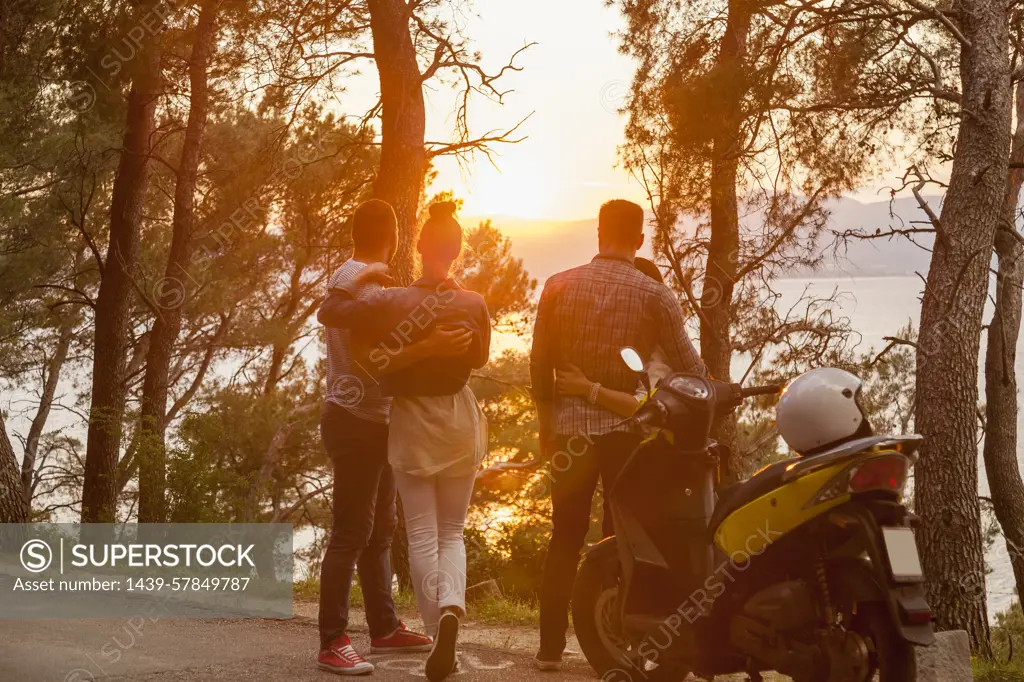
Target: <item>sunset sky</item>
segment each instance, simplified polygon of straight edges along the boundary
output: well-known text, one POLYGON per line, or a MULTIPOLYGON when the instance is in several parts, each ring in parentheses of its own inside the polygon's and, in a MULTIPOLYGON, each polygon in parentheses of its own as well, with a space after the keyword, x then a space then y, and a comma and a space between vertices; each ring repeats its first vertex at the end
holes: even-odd
MULTIPOLYGON (((472 6, 476 16, 461 16, 460 23, 475 48, 482 49, 482 62, 489 71, 498 71, 512 53, 529 42, 539 43, 516 58, 523 71, 507 73, 500 83, 511 92, 502 107, 477 96, 471 104, 471 126, 475 135, 508 128, 535 111, 520 131, 529 138, 516 145, 499 145, 496 170, 483 156, 478 156, 470 173, 464 173, 453 159, 443 158, 437 163, 438 179, 430 190, 453 189, 465 202, 462 214, 474 216, 510 215, 525 218, 563 220, 594 217, 601 202, 620 196, 642 202, 644 194, 623 169, 616 169, 616 148, 622 140, 624 118, 615 112, 626 92, 633 70, 631 60, 619 54, 612 33, 624 25, 619 11, 598 0, 475 0, 472 6)), ((440 141, 451 139, 454 92, 432 81, 433 91, 427 94, 427 140, 440 141)), ((363 71, 362 82, 348 91, 353 100, 341 103, 350 113, 380 89, 372 66, 363 71)))
MULTIPOLYGON (((534 110, 522 130, 530 137, 517 145, 502 145, 496 169, 480 156, 471 176, 461 173, 455 161, 446 159, 439 164, 438 188, 453 187, 465 200, 464 215, 506 214, 529 218, 570 219, 594 216, 601 202, 620 196, 640 200, 644 195, 624 170, 615 168, 617 145, 621 142, 624 118, 615 112, 626 92, 634 68, 630 59, 619 54, 613 33, 624 24, 618 9, 605 7, 601 0, 477 0, 474 5, 480 17, 467 22, 466 34, 488 49, 483 53, 484 64, 500 68, 507 56, 526 43, 538 42, 516 60, 525 70, 507 75, 506 88, 514 89, 501 108, 479 98, 472 123, 477 131, 510 126, 534 110)), ((450 99, 439 92, 428 107, 428 128, 439 136, 451 128, 446 112, 451 110, 450 99)))
MULTIPOLYGON (((595 217, 600 204, 612 198, 627 198, 648 207, 643 189, 617 163, 617 147, 622 143, 625 116, 616 112, 625 100, 634 71, 634 61, 618 52, 618 40, 613 34, 626 24, 617 6, 607 7, 604 0, 473 0, 474 16, 465 16, 460 23, 475 47, 486 46, 481 62, 494 73, 506 63, 508 56, 527 43, 538 43, 516 58, 523 71, 504 75, 502 89, 513 89, 501 107, 477 96, 471 108, 471 124, 474 134, 506 129, 534 111, 533 115, 519 130, 529 138, 517 145, 499 145, 495 168, 480 154, 468 174, 462 171, 454 159, 444 158, 437 163, 438 177, 430 191, 452 189, 465 200, 463 215, 485 217, 505 216, 549 220, 570 220, 595 217)), ((428 95, 427 111, 428 141, 450 140, 456 93, 436 85, 428 95)), ((909 162, 903 159, 895 144, 889 168, 850 195, 863 202, 888 201, 888 191, 909 162)), ((943 178, 947 169, 939 165, 932 169, 936 177, 943 178)))
MULTIPOLYGON (((617 6, 607 7, 604 0, 473 0, 472 13, 455 15, 461 35, 470 38, 470 49, 482 51, 482 66, 490 73, 498 72, 516 50, 531 42, 537 42, 515 60, 523 71, 506 73, 498 84, 508 93, 502 106, 476 94, 470 103, 470 126, 474 135, 506 130, 533 112, 518 132, 528 138, 518 144, 496 145, 495 167, 480 153, 468 169, 462 169, 452 156, 435 160, 438 177, 427 193, 451 189, 465 202, 461 215, 475 218, 508 216, 536 220, 560 221, 595 218, 600 205, 611 198, 627 198, 648 207, 643 190, 617 163, 617 147, 622 143, 625 117, 616 111, 624 102, 634 70, 633 60, 618 53, 618 40, 614 35, 625 23, 617 6)), ((447 83, 431 80, 427 89, 427 141, 443 143, 452 139, 458 91, 450 86, 455 74, 448 72, 447 83)), ((380 83, 371 61, 355 76, 349 78, 347 87, 336 103, 338 110, 356 118, 376 101, 380 83)), ((907 161, 890 159, 891 168, 852 195, 860 201, 888 201, 887 188, 895 183, 907 161)), ((943 168, 935 168, 937 176, 943 176, 943 168)))

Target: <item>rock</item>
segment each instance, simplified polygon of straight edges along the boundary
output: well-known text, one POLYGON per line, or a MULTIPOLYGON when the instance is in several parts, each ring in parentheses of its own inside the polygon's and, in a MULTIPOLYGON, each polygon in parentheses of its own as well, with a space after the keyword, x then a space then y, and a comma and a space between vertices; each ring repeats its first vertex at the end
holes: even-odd
POLYGON ((965 630, 936 632, 936 643, 931 647, 917 647, 917 682, 972 682, 973 678, 971 662, 969 638, 965 630))
POLYGON ((481 602, 491 600, 500 599, 502 595, 498 583, 492 579, 471 586, 466 589, 466 599, 467 603, 481 602))

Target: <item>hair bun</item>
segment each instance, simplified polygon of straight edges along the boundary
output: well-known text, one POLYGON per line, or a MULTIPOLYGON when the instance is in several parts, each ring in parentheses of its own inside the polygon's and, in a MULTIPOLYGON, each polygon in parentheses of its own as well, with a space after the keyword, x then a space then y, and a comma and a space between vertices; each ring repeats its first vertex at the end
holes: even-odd
POLYGON ((432 204, 429 208, 429 214, 431 219, 437 219, 454 218, 454 215, 457 209, 456 203, 452 201, 443 201, 432 204))

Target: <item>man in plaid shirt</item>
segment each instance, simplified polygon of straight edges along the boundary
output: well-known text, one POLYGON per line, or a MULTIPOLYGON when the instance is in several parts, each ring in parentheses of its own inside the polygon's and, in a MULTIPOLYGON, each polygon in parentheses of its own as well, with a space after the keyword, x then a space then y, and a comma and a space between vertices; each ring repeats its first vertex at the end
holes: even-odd
POLYGON ((609 489, 623 463, 642 438, 621 424, 623 417, 596 404, 601 387, 633 394, 637 387, 637 376, 621 361, 619 350, 629 345, 647 359, 656 345, 663 350, 668 365, 675 371, 705 374, 704 366, 687 335, 679 300, 666 286, 637 271, 632 262, 644 240, 642 207, 624 200, 612 200, 601 207, 598 226, 599 254, 588 264, 556 274, 547 281, 540 300, 531 353, 532 384, 539 417, 542 449, 551 461, 551 489, 554 527, 547 557, 541 594, 541 646, 535 662, 543 670, 559 670, 568 624, 568 611, 580 554, 589 528, 592 499, 599 476, 609 489), (571 363, 595 384, 589 396, 562 395, 555 392, 555 371, 571 363))

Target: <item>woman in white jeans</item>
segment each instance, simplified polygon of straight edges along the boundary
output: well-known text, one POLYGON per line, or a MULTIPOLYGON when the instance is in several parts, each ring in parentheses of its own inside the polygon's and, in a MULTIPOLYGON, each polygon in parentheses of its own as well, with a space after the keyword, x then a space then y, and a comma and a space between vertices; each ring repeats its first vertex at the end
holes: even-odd
POLYGON ((439 327, 451 333, 453 346, 464 351, 422 361, 380 377, 385 394, 392 396, 388 452, 405 513, 412 578, 418 604, 428 634, 435 639, 426 667, 427 680, 435 682, 451 674, 455 667, 459 620, 465 616, 466 559, 463 533, 476 475, 487 446, 486 420, 467 381, 473 369, 484 366, 489 355, 490 318, 482 296, 462 289, 449 273, 462 248, 462 229, 454 217, 454 204, 447 202, 431 206, 430 216, 421 230, 418 247, 422 260, 423 276, 409 287, 385 289, 358 300, 353 296, 367 280, 381 277, 387 270, 371 264, 341 289, 333 290, 317 316, 327 326, 351 328, 356 345, 364 345, 365 359, 381 371, 405 344, 418 342, 439 327))
POLYGON ((389 458, 395 470, 396 481, 403 504, 408 536, 410 567, 418 605, 428 635, 437 638, 442 613, 449 612, 461 618, 465 613, 466 557, 463 532, 476 474, 486 446, 486 422, 468 385, 459 394, 437 398, 396 398, 392 406, 392 425, 389 440, 389 458))

